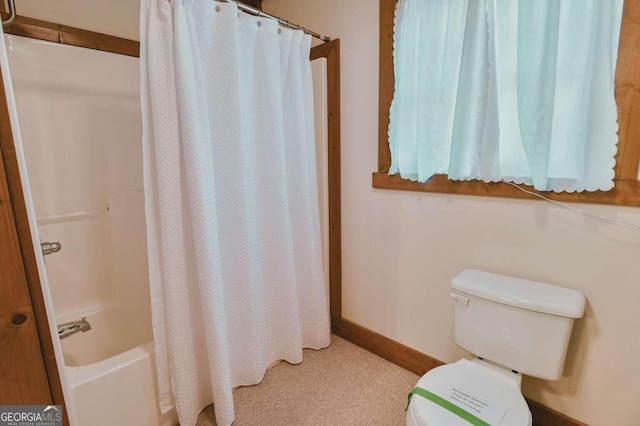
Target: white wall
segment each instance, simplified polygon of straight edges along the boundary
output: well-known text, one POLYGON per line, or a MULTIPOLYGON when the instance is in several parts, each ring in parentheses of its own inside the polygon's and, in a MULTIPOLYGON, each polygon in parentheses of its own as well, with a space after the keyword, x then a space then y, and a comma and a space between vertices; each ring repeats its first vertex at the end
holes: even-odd
POLYGON ((139 40, 139 20, 140 0, 16 0, 16 9, 18 15, 47 21, 134 40, 139 40))
MULTIPOLYGON (((379 3, 372 0, 264 0, 264 10, 341 40, 342 120, 343 313, 346 318, 443 361, 451 362, 466 354, 453 344, 451 303, 448 296, 450 279, 464 268, 478 268, 552 283, 580 290, 589 301, 585 319, 577 322, 571 344, 564 378, 554 383, 525 378, 524 392, 529 397, 579 420, 595 425, 637 425, 640 418, 640 370, 637 366, 640 356, 640 277, 637 266, 640 256, 640 232, 587 219, 542 202, 402 192, 371 189, 371 174, 377 167, 378 65, 379 3)), ((572 205, 581 208, 588 208, 605 216, 640 223, 640 209, 615 207, 572 205)))

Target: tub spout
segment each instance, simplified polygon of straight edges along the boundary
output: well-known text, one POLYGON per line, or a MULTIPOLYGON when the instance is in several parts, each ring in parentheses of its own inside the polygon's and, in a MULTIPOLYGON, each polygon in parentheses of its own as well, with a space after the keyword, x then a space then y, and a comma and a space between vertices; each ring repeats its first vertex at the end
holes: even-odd
POLYGON ((61 324, 57 326, 59 338, 63 339, 79 332, 85 332, 91 330, 91 326, 88 321, 86 321, 85 317, 82 317, 81 320, 73 321, 61 324))

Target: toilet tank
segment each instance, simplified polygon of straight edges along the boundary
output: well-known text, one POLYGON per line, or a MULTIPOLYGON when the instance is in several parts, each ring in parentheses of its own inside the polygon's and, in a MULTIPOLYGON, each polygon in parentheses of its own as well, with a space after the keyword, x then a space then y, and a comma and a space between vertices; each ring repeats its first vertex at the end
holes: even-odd
POLYGON ((454 300, 454 317, 455 341, 457 345, 479 357, 527 375, 549 380, 558 380, 561 376, 574 319, 584 316, 585 298, 581 293, 573 290, 542 283, 476 270, 465 270, 452 280, 452 296, 454 300))

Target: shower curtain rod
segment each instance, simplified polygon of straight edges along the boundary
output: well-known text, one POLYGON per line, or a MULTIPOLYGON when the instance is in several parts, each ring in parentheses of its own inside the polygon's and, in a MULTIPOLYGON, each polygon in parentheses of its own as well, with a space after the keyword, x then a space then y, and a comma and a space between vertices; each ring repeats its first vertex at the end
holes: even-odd
POLYGON ((258 9, 237 0, 215 0, 218 1, 231 2, 236 3, 239 9, 243 11, 259 17, 263 17, 277 21, 280 25, 289 28, 300 30, 307 34, 319 39, 325 42, 331 41, 331 38, 312 31, 293 23, 283 19, 264 12, 258 9))

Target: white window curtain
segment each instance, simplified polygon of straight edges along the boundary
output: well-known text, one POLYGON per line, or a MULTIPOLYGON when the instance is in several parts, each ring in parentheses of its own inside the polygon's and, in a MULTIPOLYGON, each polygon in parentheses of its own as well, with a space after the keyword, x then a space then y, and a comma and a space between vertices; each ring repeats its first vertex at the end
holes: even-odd
POLYGON ((202 0, 141 0, 141 40, 144 176, 153 324, 161 408, 167 412, 174 398, 181 425, 194 425, 200 410, 213 401, 218 425, 230 425, 234 419, 232 387, 260 383, 268 366, 278 360, 301 363, 303 347, 320 349, 330 344, 329 312, 323 274, 313 120, 313 95, 310 59, 310 38, 301 32, 279 28, 277 22, 239 13, 236 4, 202 0))
POLYGON ((443 2, 439 0, 399 0, 396 12, 394 47, 395 93, 390 113, 389 140, 392 159, 390 174, 400 173, 403 178, 425 182, 436 174, 447 174, 451 180, 481 179, 487 182, 504 181, 533 185, 537 190, 562 192, 608 190, 613 188, 617 133, 617 112, 614 94, 614 79, 623 4, 623 0, 460 0, 443 2))

